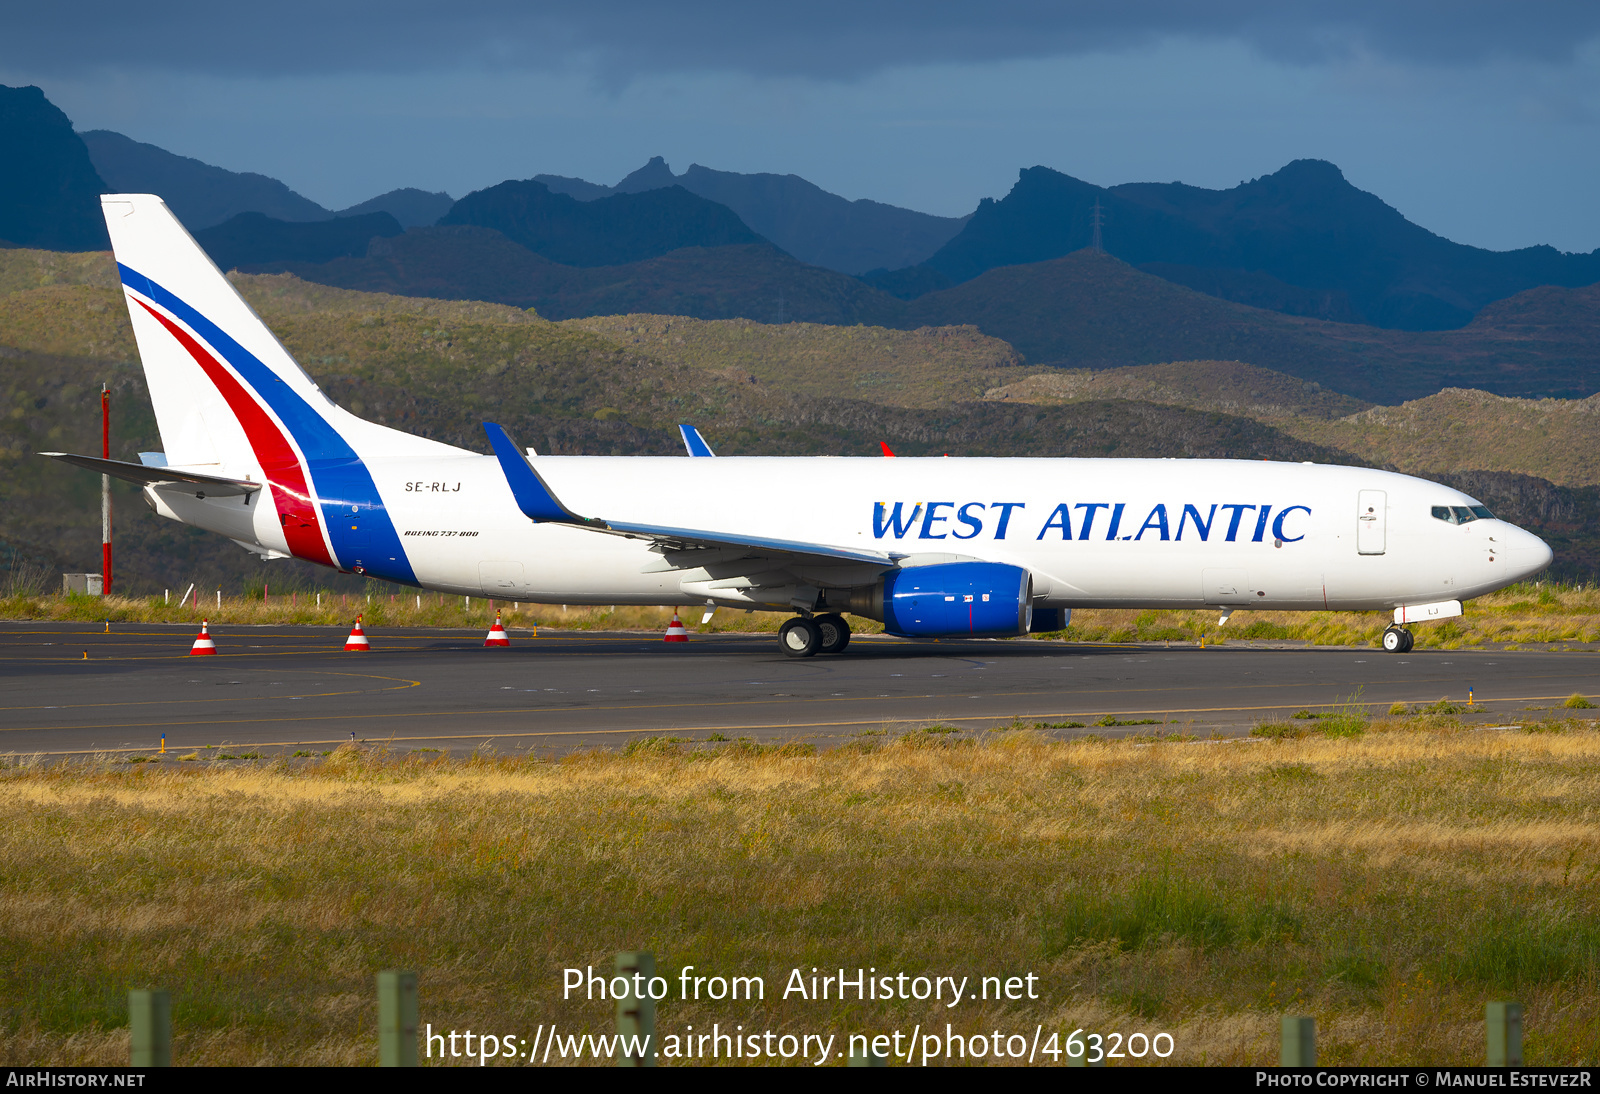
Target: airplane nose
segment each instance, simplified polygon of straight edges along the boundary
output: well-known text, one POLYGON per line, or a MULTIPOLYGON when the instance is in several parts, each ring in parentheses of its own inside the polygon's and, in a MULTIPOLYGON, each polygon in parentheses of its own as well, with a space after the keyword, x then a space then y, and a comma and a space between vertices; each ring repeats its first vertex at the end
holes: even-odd
POLYGON ((1505 560, 1508 573, 1515 580, 1521 580, 1535 575, 1546 569, 1553 560, 1553 551, 1542 539, 1522 529, 1512 527, 1509 531, 1505 560))

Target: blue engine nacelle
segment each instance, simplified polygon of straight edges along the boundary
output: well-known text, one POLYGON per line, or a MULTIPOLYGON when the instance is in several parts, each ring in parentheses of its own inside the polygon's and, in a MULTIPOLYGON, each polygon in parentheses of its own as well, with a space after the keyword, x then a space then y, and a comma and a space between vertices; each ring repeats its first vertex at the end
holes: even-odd
POLYGON ((894 570, 884 576, 881 608, 884 627, 889 633, 906 637, 975 636, 1009 636, 1029 633, 1032 610, 1032 581, 1028 570, 1012 565, 973 561, 917 566, 894 570))

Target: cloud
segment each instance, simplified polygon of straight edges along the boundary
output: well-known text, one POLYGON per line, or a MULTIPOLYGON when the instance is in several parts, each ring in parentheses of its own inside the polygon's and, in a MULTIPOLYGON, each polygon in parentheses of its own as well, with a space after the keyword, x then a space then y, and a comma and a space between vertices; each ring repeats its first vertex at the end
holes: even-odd
POLYGON ((718 0, 586 0, 559 4, 505 0, 396 0, 347 2, 280 0, 270 5, 217 4, 214 0, 138 4, 85 0, 71 5, 11 5, 0 49, 0 63, 47 75, 150 69, 221 76, 327 75, 483 68, 589 71, 608 83, 626 82, 632 74, 711 70, 829 80, 856 79, 890 68, 936 63, 976 63, 1118 51, 1172 38, 1239 40, 1272 59, 1309 65, 1361 54, 1432 65, 1462 66, 1503 58, 1561 65, 1573 61, 1576 49, 1600 34, 1600 7, 1591 0, 1207 0, 990 0, 981 4, 963 0, 815 0, 806 4, 718 0))

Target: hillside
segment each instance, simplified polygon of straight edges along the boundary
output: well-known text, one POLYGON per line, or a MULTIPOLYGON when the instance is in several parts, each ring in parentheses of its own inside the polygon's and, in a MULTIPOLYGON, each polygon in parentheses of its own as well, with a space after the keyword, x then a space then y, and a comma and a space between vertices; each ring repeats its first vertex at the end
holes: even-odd
POLYGON ((381 212, 390 214, 403 228, 431 226, 448 213, 455 200, 448 193, 424 191, 416 188, 399 188, 339 211, 336 216, 349 217, 381 212))
POLYGON ((1493 473, 1531 475, 1564 487, 1600 486, 1600 395, 1583 400, 1520 400, 1468 389, 1451 389, 1397 406, 1368 406, 1285 375, 1232 362, 1198 361, 1099 371, 1063 370, 1040 373, 1024 369, 1025 378, 987 391, 986 401, 1048 405, 1113 398, 1124 398, 1243 415, 1269 424, 1293 436, 1352 454, 1365 461, 1436 479, 1470 467, 1493 473))
MULTIPOLYGON (((925 410, 791 394, 715 371, 661 361, 610 339, 497 305, 444 302, 358 293, 301 283, 290 277, 238 276, 235 282, 329 395, 366 418, 482 451, 481 421, 492 416, 523 442, 554 453, 681 453, 675 422, 696 421, 722 454, 874 454, 883 439, 907 456, 952 451, 974 454, 1228 455, 1288 459, 1346 459, 1249 420, 1145 404, 1097 402, 1052 409, 972 404, 925 410)), ((31 558, 55 571, 92 568, 98 557, 98 480, 33 454, 42 450, 97 450, 96 392, 104 379, 114 391, 114 457, 160 448, 119 291, 104 285, 105 271, 81 270, 87 283, 20 288, 0 296, 0 391, 11 411, 0 422, 0 567, 31 558)), ((263 563, 219 537, 188 531, 151 515, 131 487, 114 486, 120 586, 130 592, 224 584, 231 591, 266 578, 280 589, 338 580, 298 563, 263 563)), ((39 261, 9 251, 0 265, 41 267, 39 261)))
MULTIPOLYGON (((525 444, 560 453, 680 453, 675 423, 694 421, 722 454, 874 454, 881 439, 903 454, 1213 456, 1342 462, 1358 460, 1309 430, 1341 426, 1326 417, 1351 407, 1347 398, 1230 362, 1089 374, 1045 373, 1082 384, 1062 406, 1029 405, 1014 399, 964 403, 973 384, 1036 372, 1005 365, 1005 347, 967 331, 896 331, 683 322, 670 316, 630 316, 589 323, 551 323, 514 307, 354 292, 277 276, 235 275, 236 284, 333 398, 374 420, 482 451, 481 420, 492 415, 525 444), (877 388, 840 389, 869 398, 838 398, 830 389, 863 363, 887 375, 877 388), (921 358, 943 379, 917 386, 921 358), (1261 421, 1217 409, 1229 403, 1264 417, 1261 421)), ((95 391, 108 378, 117 394, 116 455, 159 448, 120 295, 110 282, 110 257, 0 251, 0 379, 10 415, 0 419, 0 557, 33 557, 58 570, 93 567, 99 540, 94 478, 31 455, 42 449, 95 450, 95 391)), ((280 588, 315 575, 293 563, 260 564, 230 544, 154 520, 133 492, 118 486, 118 539, 123 578, 156 589, 196 578, 238 584, 267 575, 280 588)), ((1586 579, 1600 570, 1600 488, 1559 486, 1524 475, 1492 471, 1439 474, 1558 543, 1558 574, 1586 579)), ((1370 462, 1399 463, 1413 455, 1373 444, 1370 462)), ((1451 453, 1469 467, 1492 446, 1487 433, 1482 446, 1451 453)))
POLYGON ((280 263, 324 263, 339 257, 366 255, 371 239, 401 235, 403 228, 391 214, 384 212, 298 223, 279 220, 254 211, 238 214, 221 224, 192 233, 195 239, 222 270, 259 267, 280 263))
MULTIPOLYGON (((1567 255, 1545 246, 1498 253, 1454 243, 1418 227, 1375 196, 1352 187, 1334 164, 1299 159, 1275 173, 1219 192, 1181 184, 1138 183, 1102 188, 1040 166, 1023 170, 1011 192, 1000 201, 984 200, 960 233, 924 263, 948 283, 958 284, 995 268, 1046 261, 1091 246, 1097 208, 1105 250, 1125 261, 1202 290, 1255 305, 1403 330, 1439 330, 1463 327, 1483 305, 1544 284, 1577 287, 1600 282, 1600 252, 1567 255)), ((912 286, 915 281, 902 272, 895 283, 912 286)))
POLYGON ((438 222, 440 226, 472 226, 497 230, 509 239, 554 262, 581 268, 621 265, 658 257, 683 247, 707 248, 756 243, 760 238, 726 207, 674 187, 584 201, 552 192, 542 183, 530 180, 507 182, 466 195, 438 222))
POLYGON ((747 226, 803 262, 848 274, 858 274, 881 267, 893 269, 914 265, 928 258, 959 231, 967 218, 940 217, 865 199, 849 200, 829 192, 794 174, 721 172, 695 164, 676 176, 659 156, 612 187, 556 176, 535 176, 553 191, 587 201, 617 193, 638 193, 675 185, 733 210, 747 226))
POLYGON ((1146 273, 1107 255, 1085 250, 1052 261, 994 269, 960 285, 904 302, 855 279, 800 262, 764 243, 676 250, 641 262, 583 268, 553 262, 484 227, 416 229, 372 243, 365 254, 321 264, 285 262, 247 266, 252 272, 285 272, 337 287, 455 299, 480 299, 534 308, 550 319, 647 314, 774 323, 792 321, 901 328, 970 326, 1011 344, 1029 363, 1069 368, 1114 368, 1193 359, 1237 360, 1289 374, 1368 401, 1393 405, 1450 387, 1473 387, 1507 396, 1584 398, 1600 390, 1600 286, 1534 289, 1487 307, 1466 328, 1446 332, 1406 332, 1292 316, 1219 299, 1146 273))
POLYGON ((761 322, 803 321, 838 324, 893 322, 902 311, 899 302, 844 275, 801 263, 766 243, 677 250, 642 262, 591 268, 564 266, 532 252, 492 229, 475 227, 413 229, 400 236, 373 241, 364 257, 340 259, 325 264, 283 263, 252 266, 253 272, 289 272, 307 280, 352 289, 452 299, 477 299, 534 308, 550 319, 641 313, 683 315, 706 319, 748 318, 761 322))
POLYGON ((1293 435, 1355 453, 1368 460, 1380 460, 1429 477, 1467 467, 1533 475, 1567 487, 1600 485, 1600 395, 1577 401, 1508 399, 1479 391, 1454 388, 1395 407, 1375 407, 1353 416, 1332 421, 1283 421, 1275 424, 1293 435))
POLYGON ((191 232, 218 225, 240 213, 253 212, 285 221, 298 222, 330 219, 334 214, 274 178, 251 172, 234 172, 142 142, 108 130, 92 130, 79 134, 95 167, 111 192, 158 194, 191 232))
POLYGON ((109 251, 63 252, 35 249, 18 248, 0 250, 0 297, 21 290, 60 284, 85 285, 114 289, 120 284, 116 268, 109 251))
POLYGON ((1110 255, 1085 250, 1047 262, 993 269, 961 285, 928 294, 906 304, 898 326, 970 324, 1013 345, 1032 363, 1079 368, 1106 368, 1193 359, 1238 360, 1289 374, 1373 402, 1394 403, 1431 394, 1447 387, 1473 387, 1511 396, 1587 397, 1600 389, 1600 285, 1576 289, 1539 288, 1493 305, 1462 330, 1437 332, 1392 331, 1280 314, 1218 299, 1142 272, 1110 255))
POLYGON ((1081 369, 1023 370, 1025 378, 986 390, 985 400, 1051 404, 1100 399, 1130 399, 1235 414, 1262 420, 1301 417, 1323 420, 1343 417, 1367 409, 1370 404, 1279 372, 1231 361, 1180 361, 1150 365, 1099 370, 1081 369))
POLYGON ((106 188, 66 115, 47 100, 39 87, 0 87, 0 243, 62 251, 104 250, 109 245, 98 197, 106 188))
POLYGON ((1002 341, 986 337, 971 327, 922 328, 911 331, 859 326, 834 326, 810 323, 762 324, 742 319, 713 321, 644 314, 570 319, 562 325, 590 331, 658 359, 709 371, 736 374, 783 392, 818 397, 862 399, 884 405, 929 408, 975 399, 988 389, 1027 374, 1014 350, 1002 341))

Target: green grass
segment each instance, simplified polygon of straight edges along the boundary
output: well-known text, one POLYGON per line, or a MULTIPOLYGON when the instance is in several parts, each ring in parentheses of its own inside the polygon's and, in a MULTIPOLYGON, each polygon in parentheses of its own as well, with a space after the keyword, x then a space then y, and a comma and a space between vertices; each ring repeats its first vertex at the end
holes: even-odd
POLYGON ((1482 1061, 1484 1001, 1511 997, 1523 1003, 1529 1064, 1595 1064, 1600 1035, 1600 856, 1589 816, 1600 789, 1600 734, 1591 720, 1549 724, 1560 732, 1471 733, 1435 716, 1378 720, 1360 737, 1311 736, 1256 744, 1047 740, 1026 729, 974 739, 939 733, 868 737, 842 749, 657 740, 553 762, 480 756, 465 760, 350 749, 278 762, 160 757, 41 766, 13 758, 0 773, 0 1059, 34 1066, 125 1061, 127 988, 152 984, 172 990, 176 1064, 373 1063, 372 974, 383 967, 417 969, 425 1024, 524 1034, 552 1021, 573 1032, 610 1029, 611 1003, 561 997, 563 968, 606 967, 619 949, 649 948, 673 989, 657 1010, 662 1034, 722 1025, 834 1033, 932 1028, 1171 1033, 1178 1063, 1272 1064, 1284 1012, 1317 1018, 1319 1061, 1329 1064, 1468 1064, 1482 1061), (1038 999, 999 1003, 805 1002, 780 997, 790 970, 815 967, 1038 978, 1038 999), (731 1004, 681 998, 676 973, 690 964, 702 975, 763 975, 766 1001, 731 1004))
MULTIPOLYGON (((218 608, 214 589, 205 590, 198 609, 166 602, 160 597, 103 597, 30 593, 7 596, 0 583, 0 618, 122 623, 165 622, 197 626, 202 617, 223 625, 349 625, 357 613, 372 627, 488 627, 497 612, 514 629, 665 631, 671 607, 526 605, 426 592, 392 591, 389 585, 368 593, 316 588, 297 583, 297 587, 257 586, 251 596, 224 596, 218 608)), ((1263 641, 1291 641, 1333 646, 1378 647, 1389 614, 1378 612, 1238 612, 1226 628, 1217 628, 1215 611, 1091 609, 1075 611, 1069 628, 1036 638, 1098 643, 1198 643, 1203 637, 1208 645, 1263 641)), ((1573 645, 1600 642, 1600 589, 1544 584, 1539 600, 1525 599, 1517 586, 1467 604, 1466 617, 1440 625, 1414 628, 1418 649, 1469 649, 1504 644, 1543 643, 1573 645)), ((774 632, 789 615, 782 612, 746 612, 723 609, 705 626, 690 618, 686 625, 698 632, 774 632)), ((852 616, 851 626, 858 633, 881 633, 881 624, 852 616)), ((1433 713, 1449 713, 1435 704, 1433 713)))

